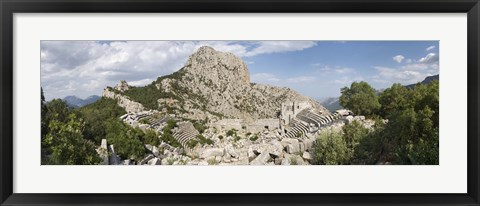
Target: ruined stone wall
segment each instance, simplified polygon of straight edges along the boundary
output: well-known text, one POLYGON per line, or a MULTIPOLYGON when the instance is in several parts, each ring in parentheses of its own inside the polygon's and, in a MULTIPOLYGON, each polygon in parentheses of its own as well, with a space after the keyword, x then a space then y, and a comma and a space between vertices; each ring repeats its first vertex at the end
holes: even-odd
POLYGON ((282 103, 281 114, 282 124, 286 125, 290 124, 291 120, 295 118, 297 114, 301 112, 302 110, 313 107, 310 103, 305 101, 301 101, 297 102, 298 101, 295 101, 291 102, 286 102, 282 103))
POLYGON ((242 129, 243 124, 243 120, 239 119, 223 119, 212 123, 210 125, 218 130, 226 130, 235 129, 239 131, 242 129))
POLYGON ((266 129, 270 130, 274 130, 280 128, 280 123, 279 119, 259 119, 246 125, 246 132, 255 133, 261 132, 265 130, 266 129))

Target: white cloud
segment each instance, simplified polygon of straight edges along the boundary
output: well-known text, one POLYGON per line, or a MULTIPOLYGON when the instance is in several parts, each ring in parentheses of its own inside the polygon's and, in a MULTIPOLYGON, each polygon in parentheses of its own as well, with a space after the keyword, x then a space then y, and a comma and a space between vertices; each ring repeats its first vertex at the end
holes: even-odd
POLYGON ((347 68, 338 68, 334 69, 335 72, 341 74, 349 73, 353 71, 353 69, 347 68))
POLYGON ((408 64, 393 68, 391 67, 375 66, 374 69, 377 69, 378 75, 373 76, 372 79, 373 81, 381 83, 393 83, 410 84, 422 81, 425 77, 437 74, 439 73, 439 59, 437 54, 433 53, 430 53, 416 61, 412 61, 408 64))
POLYGON ((429 46, 431 47, 427 47, 426 50, 427 51, 433 50, 436 46, 429 46))
POLYGON ((252 50, 247 52, 243 55, 241 56, 254 56, 260 54, 276 53, 281 52, 298 51, 306 49, 315 46, 317 43, 313 41, 263 41, 258 43, 257 47, 252 50))
POLYGON ((64 89, 68 91, 72 91, 76 89, 78 87, 78 83, 77 83, 74 81, 69 81, 67 85, 64 86, 64 89))
POLYGON ((333 73, 337 74, 341 74, 354 73, 354 69, 346 67, 336 66, 332 67, 327 65, 323 65, 318 63, 314 64, 311 64, 315 67, 318 67, 317 71, 322 74, 333 74, 333 73))
POLYGON ((100 86, 99 82, 96 80, 90 80, 89 82, 82 85, 86 90, 91 91, 95 90, 96 89, 100 86))
POLYGON ((433 63, 438 63, 439 59, 438 55, 435 53, 431 53, 427 54, 427 56, 423 57, 417 61, 420 63, 428 64, 433 63))
POLYGON ((95 93, 99 95, 105 86, 114 85, 120 80, 125 80, 131 84, 143 85, 149 79, 168 74, 180 69, 191 54, 195 52, 201 46, 208 45, 219 51, 231 52, 240 57, 250 57, 255 55, 303 50, 316 45, 314 41, 258 41, 246 42, 224 41, 115 41, 109 42, 87 41, 41 41, 41 81, 47 99, 56 98, 62 98, 68 95, 76 95, 83 98, 95 93))
POLYGON ((400 63, 406 58, 402 55, 397 55, 392 58, 392 59, 398 63, 400 63))
POLYGON ((153 82, 154 80, 155 79, 146 78, 148 79, 144 79, 136 81, 132 81, 128 82, 129 85, 134 86, 144 86, 153 82))
POLYGON ((420 72, 416 71, 392 68, 385 67, 381 67, 377 66, 378 67, 374 67, 379 73, 380 77, 388 79, 392 79, 399 80, 402 82, 404 81, 408 81, 413 79, 417 81, 422 79, 421 78, 423 77, 420 72))

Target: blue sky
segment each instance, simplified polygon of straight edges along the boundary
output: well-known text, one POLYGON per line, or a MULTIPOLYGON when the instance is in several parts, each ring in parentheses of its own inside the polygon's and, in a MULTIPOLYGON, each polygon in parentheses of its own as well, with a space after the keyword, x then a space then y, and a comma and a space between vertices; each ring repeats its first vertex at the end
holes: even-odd
POLYGON ((208 45, 219 51, 231 52, 240 57, 247 63, 252 82, 280 86, 286 86, 296 90, 305 95, 318 99, 329 97, 336 97, 340 95, 340 88, 350 85, 354 81, 365 81, 377 89, 389 87, 394 83, 409 84, 421 81, 427 76, 439 74, 439 41, 89 41, 41 41, 41 81, 47 100, 54 98, 62 98, 69 95, 74 95, 84 98, 90 95, 100 95, 104 87, 114 85, 121 80, 125 80, 133 85, 140 86, 150 83, 157 77, 171 73, 181 68, 187 60, 188 56, 201 46, 208 45))
POLYGON ((340 87, 349 86, 353 81, 365 81, 377 89, 389 87, 394 83, 410 84, 423 80, 426 76, 438 74, 438 41, 352 41, 348 42, 338 41, 318 42, 315 46, 299 51, 267 54, 243 58, 248 64, 253 81, 280 86, 288 86, 314 98, 336 97, 340 95, 340 87), (426 58, 434 57, 434 61, 426 62, 426 58))

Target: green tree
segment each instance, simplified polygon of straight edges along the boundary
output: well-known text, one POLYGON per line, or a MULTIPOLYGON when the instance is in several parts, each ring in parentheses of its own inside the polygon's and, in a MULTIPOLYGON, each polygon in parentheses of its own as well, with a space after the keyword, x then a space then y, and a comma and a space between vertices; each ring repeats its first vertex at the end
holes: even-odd
POLYGON ((146 130, 145 134, 144 139, 145 144, 149 144, 155 146, 159 145, 160 143, 160 141, 157 132, 153 130, 146 130))
POLYGON ((434 112, 428 106, 417 113, 411 108, 398 113, 398 115, 393 117, 387 126, 386 132, 386 136, 391 137, 389 142, 392 144, 394 149, 392 151, 395 156, 394 163, 397 164, 438 164, 438 127, 435 127, 433 118, 434 112))
POLYGON ((43 89, 41 86, 41 107, 42 105, 42 108, 45 103, 45 99, 43 89))
POLYGON ((314 164, 323 165, 337 165, 348 164, 351 157, 351 153, 350 153, 346 143, 343 138, 341 132, 331 131, 326 131, 319 135, 319 136, 314 143, 313 150, 313 160, 314 164))
POLYGON ((93 103, 77 109, 77 111, 82 118, 84 119, 85 123, 84 137, 87 139, 93 140, 96 144, 100 144, 101 139, 105 138, 106 134, 106 124, 107 120, 112 119, 116 119, 127 112, 121 107, 117 105, 117 101, 109 98, 102 97, 102 98, 93 103))
POLYGON ((359 114, 369 116, 373 114, 378 110, 381 106, 378 100, 378 97, 375 90, 368 83, 361 81, 363 82, 353 82, 350 88, 346 87, 341 89, 341 95, 339 99, 341 105, 345 108, 349 109, 353 112, 358 115, 359 114))
POLYGON ((65 123, 56 119, 52 119, 49 123, 49 132, 42 141, 42 144, 47 150, 50 156, 42 163, 60 165, 74 165, 97 164, 101 161, 95 150, 95 145, 90 141, 83 139, 82 131, 83 125, 81 121, 77 118, 75 114, 70 114, 66 117, 66 121, 65 123))
MULTIPOLYGON (((65 123, 67 120, 68 115, 72 113, 71 108, 68 107, 65 102, 59 99, 53 99, 52 101, 48 102, 44 102, 41 109, 41 139, 43 140, 49 132, 50 130, 50 121, 55 120, 65 123)), ((44 98, 42 94, 42 102, 44 98)), ((43 95, 43 91, 42 89, 42 93, 43 95)))
MULTIPOLYGON (((349 163, 352 164, 375 164, 378 162, 390 162, 396 164, 438 164, 439 160, 439 88, 438 81, 433 81, 427 84, 417 84, 412 89, 407 89, 403 86, 399 84, 395 84, 380 94, 379 101, 381 107, 370 111, 374 111, 386 120, 376 119, 375 124, 372 130, 368 130, 354 121, 354 122, 343 127, 343 133, 342 137, 347 149, 347 157, 351 157, 349 163)), ((353 82, 351 88, 343 88, 342 91, 341 103, 346 107, 357 113, 359 111, 366 111, 364 106, 369 104, 361 103, 366 101, 359 98, 366 92, 358 92, 369 90, 370 96, 374 92, 364 84, 363 86, 353 82), (354 104, 349 106, 346 104, 354 104)), ((327 149, 326 143, 334 141, 325 139, 317 142, 322 146, 327 149)), ((319 156, 330 160, 335 159, 325 154, 319 156)), ((338 143, 331 148, 342 148, 342 143, 338 143)), ((368 112, 360 112, 360 114, 367 114, 368 112)), ((342 149, 335 149, 341 152, 342 149)), ((337 160, 332 162, 341 162, 337 160)))
POLYGON ((433 121, 435 127, 438 127, 439 123, 439 83, 437 79, 427 84, 418 84, 415 86, 411 96, 412 97, 410 101, 414 102, 414 109, 417 113, 427 107, 431 109, 434 114, 430 117, 433 121))
POLYGON ((46 103, 43 91, 43 88, 41 88, 41 137, 43 138, 46 134, 48 130, 47 112, 46 103))
POLYGON ((349 124, 345 125, 342 129, 343 133, 343 137, 347 145, 347 147, 353 150, 358 144, 360 141, 362 139, 368 135, 369 131, 368 129, 364 127, 361 123, 357 121, 354 121, 349 124))
POLYGON ((62 122, 66 122, 67 121, 67 117, 72 113, 72 109, 69 107, 67 105, 63 100, 59 99, 54 99, 47 103, 46 104, 46 115, 45 117, 46 121, 51 121, 49 120, 55 119, 58 121, 62 122))
POLYGON ((409 99, 409 91, 403 85, 399 84, 393 84, 392 87, 388 88, 380 94, 379 101, 381 105, 381 109, 380 114, 383 118, 387 118, 387 120, 390 116, 390 115, 398 111, 406 109, 410 107, 411 107, 411 102, 409 99))
POLYGON ((384 151, 384 147, 387 147, 386 141, 384 135, 384 130, 385 124, 380 120, 376 120, 374 127, 366 136, 362 138, 358 138, 358 143, 354 149, 353 156, 351 160, 351 164, 357 164, 363 165, 367 164, 371 165, 372 164, 376 164, 381 158, 384 151))
POLYGON ((142 141, 144 134, 140 129, 136 128, 132 128, 120 121, 115 119, 109 119, 106 123, 106 134, 107 142, 114 145, 115 151, 121 158, 126 159, 133 159, 138 161, 142 159, 146 153, 146 150, 142 141))

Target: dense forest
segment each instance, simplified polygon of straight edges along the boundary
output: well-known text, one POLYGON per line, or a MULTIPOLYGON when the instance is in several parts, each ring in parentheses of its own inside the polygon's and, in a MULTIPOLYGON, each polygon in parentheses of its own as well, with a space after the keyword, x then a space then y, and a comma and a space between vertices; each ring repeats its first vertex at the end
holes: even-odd
POLYGON ((358 115, 364 115, 368 118, 376 120, 374 128, 368 129, 357 122, 345 125, 340 132, 325 132, 320 135, 315 144, 315 164, 372 164, 388 162, 392 164, 439 164, 439 82, 435 80, 427 84, 417 84, 413 87, 408 89, 403 85, 395 84, 378 94, 367 82, 353 82, 350 87, 344 87, 341 91, 340 104, 358 115))
POLYGON ((139 160, 147 153, 144 144, 159 144, 157 134, 152 131, 144 132, 137 128, 132 128, 121 121, 118 117, 126 113, 124 109, 118 106, 116 101, 103 97, 94 103, 88 105, 77 109, 70 107, 62 100, 56 98, 46 103, 42 89, 41 104, 41 136, 42 158, 42 164, 67 165, 99 164, 101 160, 95 149, 101 144, 101 139, 106 138, 109 144, 114 144, 116 153, 121 157, 139 160))

